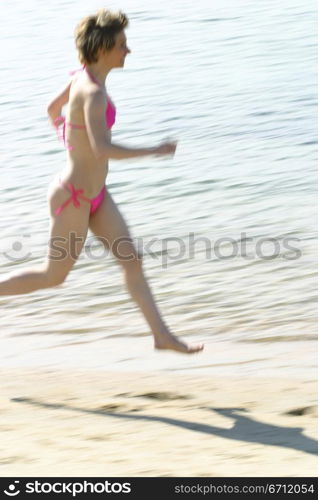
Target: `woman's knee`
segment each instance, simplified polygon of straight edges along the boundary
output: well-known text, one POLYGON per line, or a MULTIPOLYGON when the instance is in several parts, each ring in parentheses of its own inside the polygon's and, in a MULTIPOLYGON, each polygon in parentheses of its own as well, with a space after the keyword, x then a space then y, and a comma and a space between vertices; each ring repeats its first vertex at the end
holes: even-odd
POLYGON ((133 243, 131 237, 124 237, 116 240, 113 244, 111 248, 113 254, 125 270, 137 270, 141 269, 142 265, 142 255, 137 249, 133 243))
POLYGON ((48 288, 55 287, 62 284, 66 280, 68 273, 69 272, 58 272, 48 269, 47 269, 45 273, 45 287, 48 288))
POLYGON ((133 253, 130 257, 122 258, 121 257, 120 262, 125 272, 131 274, 138 274, 142 272, 142 267, 143 263, 142 260, 142 256, 136 252, 137 253, 133 253))

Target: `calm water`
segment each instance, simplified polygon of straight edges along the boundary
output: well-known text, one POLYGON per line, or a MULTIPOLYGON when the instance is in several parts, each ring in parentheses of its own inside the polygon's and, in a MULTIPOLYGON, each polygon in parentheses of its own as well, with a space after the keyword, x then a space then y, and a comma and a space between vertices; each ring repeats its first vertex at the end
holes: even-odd
MULTIPOLYGON (((161 310, 174 332, 218 346, 220 358, 197 357, 191 366, 222 364, 222 345, 235 344, 247 354, 238 360, 233 354, 233 364, 251 361, 248 346, 259 344, 259 358, 270 359, 278 345, 289 360, 299 352, 307 356, 317 347, 317 237, 317 169, 318 45, 317 32, 318 6, 315 0, 275 0, 214 2, 199 0, 195 3, 185 0, 155 3, 139 0, 107 3, 126 12, 131 20, 127 35, 132 54, 128 56, 125 69, 112 72, 106 86, 117 107, 117 120, 113 136, 115 142, 133 146, 154 145, 168 137, 180 140, 174 160, 151 158, 111 163, 108 186, 125 217, 140 249, 144 252, 145 269, 161 310)), ((11 0, 2 10, 1 146, 1 215, 0 273, 4 273, 42 262, 48 237, 47 184, 65 164, 65 152, 48 124, 45 107, 52 94, 67 81, 69 71, 79 66, 73 44, 73 30, 79 19, 104 4, 79 0, 57 0, 53 2, 11 0)), ((100 351, 115 362, 129 360, 145 363, 135 343, 150 348, 148 327, 124 288, 121 271, 110 255, 106 256, 90 234, 86 248, 64 286, 26 296, 1 298, 3 363, 43 362, 46 366, 61 363, 87 364, 87 356, 69 346, 63 359, 53 347, 73 345, 89 346, 90 366, 101 366, 100 351), (130 353, 122 356, 121 347, 130 353)), ((170 356, 164 367, 186 367, 186 361, 170 356)), ((254 369, 262 370, 261 360, 254 369)))

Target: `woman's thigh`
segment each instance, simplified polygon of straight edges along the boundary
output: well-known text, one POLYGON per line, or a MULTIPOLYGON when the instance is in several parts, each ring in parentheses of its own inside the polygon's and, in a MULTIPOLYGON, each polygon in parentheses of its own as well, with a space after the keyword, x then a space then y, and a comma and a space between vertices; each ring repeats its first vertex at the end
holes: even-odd
POLYGON ((123 264, 131 262, 136 262, 136 260, 142 260, 136 249, 131 236, 129 228, 117 205, 113 199, 109 192, 107 192, 102 204, 94 214, 90 217, 89 224, 90 229, 96 237, 102 241, 106 248, 110 249, 115 257, 123 264))
POLYGON ((48 200, 50 215, 50 231, 46 264, 48 273, 58 281, 63 281, 75 263, 81 252, 87 236, 89 219, 90 203, 80 200, 80 206, 76 207, 71 203, 66 206, 59 215, 55 215, 55 210, 70 197, 69 192, 60 186, 53 185, 49 187, 48 200))

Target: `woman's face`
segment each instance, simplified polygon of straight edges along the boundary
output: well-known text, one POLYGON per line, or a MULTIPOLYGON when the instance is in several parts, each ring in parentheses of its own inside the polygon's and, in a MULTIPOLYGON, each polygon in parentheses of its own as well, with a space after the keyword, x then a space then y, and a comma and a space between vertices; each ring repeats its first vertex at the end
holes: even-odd
POLYGON ((120 31, 115 37, 115 44, 113 48, 105 54, 107 61, 107 65, 113 68, 123 67, 127 54, 131 52, 127 45, 127 39, 124 30, 120 31))

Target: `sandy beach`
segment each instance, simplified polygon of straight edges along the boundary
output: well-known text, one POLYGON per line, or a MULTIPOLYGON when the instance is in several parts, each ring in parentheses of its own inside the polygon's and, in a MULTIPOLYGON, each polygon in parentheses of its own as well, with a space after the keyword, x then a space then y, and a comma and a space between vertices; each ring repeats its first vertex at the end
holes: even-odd
POLYGON ((138 373, 44 369, 1 369, 1 409, 0 416, 1 440, 0 471, 2 477, 11 476, 205 476, 217 477, 238 476, 316 476, 318 468, 317 381, 307 378, 254 377, 165 374, 156 372, 138 373))

